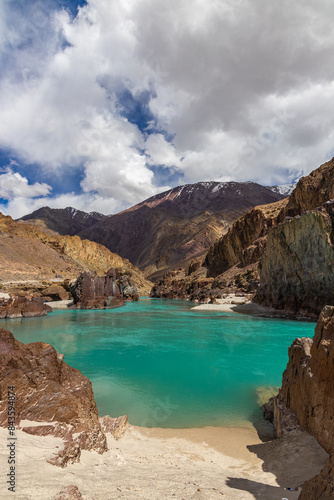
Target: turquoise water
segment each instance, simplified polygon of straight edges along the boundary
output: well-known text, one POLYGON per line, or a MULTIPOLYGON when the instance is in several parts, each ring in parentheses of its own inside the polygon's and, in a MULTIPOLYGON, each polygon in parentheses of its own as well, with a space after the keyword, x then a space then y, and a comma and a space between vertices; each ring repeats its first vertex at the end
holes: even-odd
POLYGON ((0 326, 9 329, 21 342, 43 341, 51 344, 60 352, 65 354, 65 361, 70 365, 77 368, 91 380, 100 415, 108 414, 115 416, 126 414, 133 425, 178 428, 210 425, 219 426, 241 425, 246 421, 254 422, 260 419, 260 412, 257 404, 256 389, 261 386, 279 385, 288 359, 288 347, 296 337, 313 336, 314 324, 294 321, 254 318, 239 314, 202 311, 192 311, 190 302, 153 299, 128 304, 124 307, 107 311, 57 311, 43 318, 35 318, 0 321, 0 326))

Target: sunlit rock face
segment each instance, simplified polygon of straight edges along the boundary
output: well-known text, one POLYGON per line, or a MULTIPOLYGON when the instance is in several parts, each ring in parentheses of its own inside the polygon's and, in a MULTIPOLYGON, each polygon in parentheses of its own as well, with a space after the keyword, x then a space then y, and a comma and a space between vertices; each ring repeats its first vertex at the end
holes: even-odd
POLYGON ((0 328, 0 425, 4 427, 8 426, 7 399, 8 387, 12 387, 15 394, 16 425, 22 427, 25 432, 37 435, 52 435, 64 438, 66 447, 51 461, 56 465, 64 466, 69 462, 79 461, 81 449, 92 450, 102 453, 107 450, 107 441, 99 420, 91 383, 80 371, 69 366, 63 360, 64 356, 58 353, 51 345, 40 342, 31 343, 26 345, 16 340, 9 331, 0 328))

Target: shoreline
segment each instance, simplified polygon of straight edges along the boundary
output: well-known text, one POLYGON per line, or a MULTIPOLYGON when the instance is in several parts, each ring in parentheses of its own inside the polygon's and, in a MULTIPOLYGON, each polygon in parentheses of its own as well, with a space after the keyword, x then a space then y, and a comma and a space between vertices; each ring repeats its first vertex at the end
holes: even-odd
MULTIPOLYGON (((124 498, 131 500, 154 500, 158 498, 182 500, 213 500, 223 498, 227 500, 251 500, 261 497, 272 500, 297 500, 300 490, 288 491, 283 487, 298 488, 307 479, 317 474, 325 462, 327 455, 312 436, 304 432, 295 433, 287 439, 264 441, 260 439, 255 429, 216 427, 177 429, 145 428, 130 426, 124 436, 117 441, 107 433, 109 451, 101 455, 94 452, 82 451, 80 463, 71 464, 62 469, 45 461, 62 446, 62 439, 49 436, 33 436, 17 430, 18 474, 17 495, 28 500, 54 500, 62 488, 69 485, 77 485, 84 499, 105 500, 124 498)), ((5 493, 5 485, 7 430, 0 428, 0 459, 1 465, 0 492, 5 493)))
POLYGON ((311 322, 316 322, 318 318, 294 314, 289 312, 268 307, 253 302, 245 297, 241 297, 233 293, 227 295, 227 297, 220 299, 216 299, 216 303, 212 304, 200 304, 191 308, 191 310, 236 313, 257 317, 280 319, 284 319, 299 320, 311 322))

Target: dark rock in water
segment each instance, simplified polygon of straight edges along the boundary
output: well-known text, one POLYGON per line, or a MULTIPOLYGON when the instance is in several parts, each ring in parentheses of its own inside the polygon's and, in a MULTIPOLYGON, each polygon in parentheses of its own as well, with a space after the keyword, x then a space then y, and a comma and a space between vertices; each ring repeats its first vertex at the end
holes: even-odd
MULTIPOLYGON (((64 363, 63 358, 51 345, 41 342, 30 343, 26 345, 16 340, 9 330, 0 329, 0 394, 7 394, 8 387, 15 385, 16 426, 20 426, 21 421, 28 420, 36 423, 31 426, 22 426, 22 430, 30 434, 39 435, 54 435, 65 439, 65 449, 49 461, 62 467, 69 463, 80 460, 80 449, 94 450, 101 454, 107 450, 107 444, 105 435, 101 427, 95 402, 91 382, 77 370, 64 363), (40 421, 40 425, 35 424, 40 421)), ((8 424, 8 405, 7 398, 2 397, 0 401, 0 425, 5 428, 8 424)))
POLYGON ((268 415, 273 414, 274 433, 279 437, 299 425, 315 437, 319 443, 331 456, 325 467, 318 476, 306 482, 299 498, 303 500, 334 499, 334 387, 333 383, 334 377, 334 307, 326 306, 321 313, 315 329, 315 334, 313 340, 308 338, 296 339, 289 349, 289 362, 283 375, 282 386, 278 394, 266 409, 268 415))
POLYGON ((15 296, 8 299, 0 299, 0 319, 6 318, 8 319, 12 318, 45 316, 47 313, 52 311, 51 307, 50 307, 44 303, 44 299, 40 297, 29 297, 15 296))
POLYGON ((98 309, 118 307, 125 304, 116 281, 116 274, 115 269, 111 268, 105 276, 97 276, 96 274, 85 272, 81 274, 74 284, 70 288, 74 303, 74 307, 84 309, 98 309))

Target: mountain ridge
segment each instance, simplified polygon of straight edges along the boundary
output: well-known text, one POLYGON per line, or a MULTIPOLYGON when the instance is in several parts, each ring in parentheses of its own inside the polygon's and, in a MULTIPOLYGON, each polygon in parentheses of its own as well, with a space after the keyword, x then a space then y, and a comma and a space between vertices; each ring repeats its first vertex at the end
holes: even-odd
MULTIPOLYGON (((284 198, 282 194, 274 192, 267 187, 251 182, 240 183, 236 182, 219 182, 211 181, 179 186, 158 194, 117 214, 104 217, 92 224, 80 212, 80 222, 84 229, 71 228, 71 233, 76 232, 79 236, 102 244, 112 251, 127 259, 142 270, 149 277, 157 277, 174 266, 187 265, 192 258, 203 256, 209 249, 228 229, 234 221, 254 206, 276 202, 284 198)), ((65 212, 54 212, 50 209, 43 212, 43 224, 60 232, 68 231, 69 209, 66 213, 65 227, 60 227, 61 221, 56 226, 54 219, 65 212)), ((23 220, 31 222, 30 218, 37 216, 35 212, 25 216, 23 220)), ((35 218, 34 223, 39 223, 35 218)))

